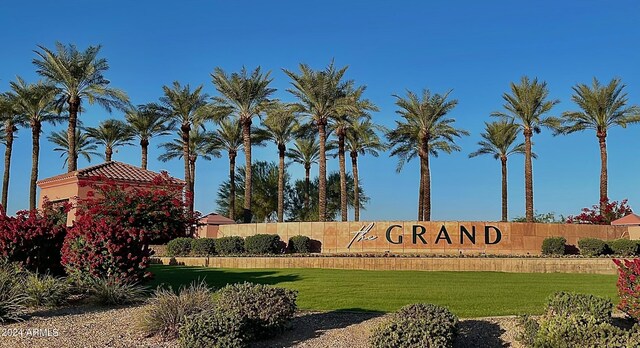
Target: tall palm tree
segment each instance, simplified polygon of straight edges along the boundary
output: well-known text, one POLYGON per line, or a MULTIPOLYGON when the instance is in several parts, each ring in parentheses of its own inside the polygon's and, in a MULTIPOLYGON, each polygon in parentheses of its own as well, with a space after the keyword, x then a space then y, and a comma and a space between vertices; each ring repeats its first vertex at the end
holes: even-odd
POLYGON ((358 122, 360 118, 370 118, 368 111, 378 111, 377 107, 367 99, 361 99, 366 87, 364 86, 356 88, 349 84, 344 92, 348 102, 355 113, 339 113, 332 115, 329 120, 329 127, 337 139, 337 153, 339 160, 340 186, 341 216, 341 221, 347 221, 348 217, 347 197, 346 168, 345 141, 346 134, 351 127, 353 123, 358 122))
MULTIPOLYGON (((87 160, 87 162, 91 162, 92 156, 101 156, 97 151, 97 146, 94 139, 90 137, 87 133, 82 133, 80 129, 76 129, 75 139, 75 151, 74 156, 77 162, 78 157, 81 156, 87 160)), ((53 150, 61 153, 60 157, 64 159, 63 164, 63 168, 67 165, 69 152, 69 145, 66 131, 59 131, 57 132, 53 132, 46 138, 51 142, 57 146, 53 150)))
POLYGON ((532 144, 531 139, 534 133, 540 133, 542 126, 554 129, 559 127, 559 120, 552 117, 544 117, 555 105, 559 103, 559 100, 549 100, 549 93, 546 82, 539 82, 537 78, 530 80, 527 76, 523 76, 519 84, 512 82, 510 86, 512 94, 504 93, 503 98, 505 102, 503 111, 494 112, 492 115, 514 122, 522 130, 525 140, 525 194, 526 222, 534 222, 533 189, 532 154, 532 144))
POLYGON ((232 116, 237 117, 242 127, 243 134, 246 174, 244 190, 244 207, 243 218, 244 222, 251 222, 251 204, 252 182, 251 157, 251 126, 253 118, 259 115, 268 107, 271 102, 269 98, 277 90, 268 86, 272 81, 269 71, 263 74, 259 66, 249 74, 244 66, 239 73, 233 73, 229 76, 220 68, 216 68, 212 75, 212 81, 220 95, 213 98, 217 105, 230 111, 232 116))
POLYGON ((128 145, 132 145, 133 135, 130 127, 124 121, 113 119, 108 119, 100 123, 98 127, 88 127, 86 130, 88 135, 94 140, 96 144, 101 145, 105 147, 105 160, 108 162, 112 161, 112 157, 113 153, 116 148, 128 145))
POLYGON ((170 134, 170 130, 175 128, 175 124, 169 120, 165 112, 158 106, 154 104, 141 105, 128 111, 125 116, 134 136, 138 139, 141 147, 141 167, 147 170, 148 154, 148 148, 151 138, 158 136, 162 136, 170 134))
POLYGON ((235 221, 236 217, 235 211, 236 189, 235 177, 236 159, 238 151, 242 150, 242 148, 244 141, 242 134, 242 127, 237 120, 229 119, 219 120, 218 127, 212 134, 212 144, 221 150, 227 151, 229 160, 229 175, 230 189, 228 207, 228 217, 235 221))
POLYGON ((599 143, 601 163, 600 180, 600 204, 602 210, 608 198, 608 185, 607 152, 606 140, 609 129, 618 126, 625 128, 629 124, 640 122, 640 109, 628 105, 628 99, 627 94, 624 90, 625 86, 620 79, 614 78, 607 85, 603 85, 594 77, 591 87, 585 84, 579 84, 573 87, 574 94, 571 99, 582 111, 567 111, 562 114, 563 125, 557 132, 567 134, 589 129, 594 130, 599 143))
POLYGON ((296 133, 299 129, 299 125, 296 113, 292 107, 279 103, 277 103, 267 110, 267 115, 263 122, 263 128, 257 130, 257 136, 262 139, 269 140, 275 143, 278 149, 279 162, 278 169, 278 201, 277 216, 278 222, 284 222, 284 198, 285 160, 287 143, 293 140, 297 135, 296 133))
POLYGON ((206 116, 208 95, 202 92, 203 86, 201 85, 197 87, 192 91, 189 84, 182 86, 178 81, 174 81, 172 86, 163 86, 164 95, 160 99, 161 107, 165 108, 169 118, 174 121, 179 128, 179 135, 182 140, 183 152, 181 157, 184 161, 185 181, 187 185, 187 196, 190 197, 189 210, 189 214, 193 213, 194 208, 193 201, 193 193, 192 189, 194 186, 191 176, 190 163, 190 151, 189 144, 191 143, 189 139, 193 124, 199 124, 206 116))
POLYGON ((346 143, 346 150, 350 152, 352 168, 353 184, 354 194, 353 192, 354 221, 359 221, 360 217, 360 205, 356 202, 360 202, 360 189, 358 166, 358 156, 361 155, 369 154, 375 157, 379 156, 379 151, 383 151, 387 148, 375 131, 384 131, 384 128, 371 122, 368 118, 364 120, 360 119, 351 125, 345 135, 346 143))
POLYGON ((393 149, 390 155, 399 157, 398 171, 400 171, 404 162, 408 161, 417 155, 420 159, 421 179, 420 188, 418 220, 429 221, 431 217, 431 180, 429 164, 430 155, 437 157, 439 152, 450 153, 454 151, 460 151, 460 147, 455 144, 455 139, 469 134, 466 130, 456 129, 453 124, 456 120, 444 117, 457 105, 457 100, 447 100, 451 91, 443 95, 433 94, 426 88, 420 96, 408 90, 406 99, 396 95, 396 104, 400 109, 395 111, 403 117, 403 121, 396 121, 396 128, 386 134, 393 149))
POLYGON ((40 82, 33 84, 27 84, 22 78, 18 77, 16 81, 10 83, 15 102, 16 112, 22 116, 31 129, 32 135, 32 167, 30 180, 29 203, 29 209, 36 209, 36 184, 38 175, 40 144, 40 138, 43 123, 54 123, 61 119, 54 112, 54 102, 57 90, 50 85, 40 82))
MULTIPOLYGON (((484 139, 478 142, 479 149, 469 155, 470 158, 482 155, 491 155, 496 159, 501 160, 502 178, 502 221, 508 221, 508 202, 507 179, 507 160, 510 155, 517 154, 525 154, 525 144, 521 143, 515 144, 519 131, 519 127, 514 123, 502 120, 497 122, 485 123, 485 132, 480 135, 484 139)), ((535 154, 531 155, 535 158, 535 154)))
MULTIPOLYGON (((197 125, 190 131, 189 140, 189 168, 191 180, 189 188, 190 192, 194 192, 196 168, 196 164, 198 157, 209 161, 214 157, 219 158, 221 155, 216 143, 212 139, 212 134, 197 125)), ((158 159, 163 162, 166 162, 175 158, 181 159, 184 155, 182 137, 174 139, 172 142, 167 142, 160 145, 159 147, 163 149, 164 153, 160 155, 158 159)))
POLYGON ((78 117, 78 113, 82 111, 83 100, 91 104, 97 103, 109 112, 114 108, 124 110, 129 106, 129 99, 123 91, 109 86, 110 81, 105 78, 104 74, 109 68, 107 59, 98 57, 101 46, 89 46, 85 51, 79 51, 74 44, 66 45, 57 41, 55 51, 39 45, 39 51, 34 52, 39 56, 32 61, 37 69, 37 73, 44 77, 58 88, 58 96, 57 105, 60 110, 67 105, 68 117, 68 127, 67 134, 69 150, 68 172, 77 170, 77 160, 72 154, 76 153, 75 135, 78 117))
POLYGON ((318 140, 314 137, 312 138, 302 138, 296 139, 293 148, 288 150, 287 155, 293 162, 303 165, 305 172, 305 185, 304 208, 308 210, 310 203, 310 171, 312 164, 317 164, 320 156, 320 148, 318 140))
POLYGON ((5 210, 7 207, 9 182, 10 178, 10 169, 13 143, 18 127, 24 125, 24 117, 16 111, 16 107, 15 96, 9 93, 0 94, 0 121, 4 124, 4 129, 2 142, 5 146, 5 150, 4 171, 2 187, 2 206, 5 210))
POLYGON ((300 112, 311 118, 318 130, 320 151, 319 160, 319 202, 318 206, 319 212, 319 221, 326 221, 326 196, 327 184, 326 165, 327 125, 331 116, 357 112, 346 96, 345 91, 353 82, 343 80, 347 67, 337 69, 332 61, 329 66, 323 70, 315 71, 305 64, 299 65, 300 73, 295 73, 284 69, 284 71, 291 79, 292 88, 287 90, 298 99, 297 106, 300 112))

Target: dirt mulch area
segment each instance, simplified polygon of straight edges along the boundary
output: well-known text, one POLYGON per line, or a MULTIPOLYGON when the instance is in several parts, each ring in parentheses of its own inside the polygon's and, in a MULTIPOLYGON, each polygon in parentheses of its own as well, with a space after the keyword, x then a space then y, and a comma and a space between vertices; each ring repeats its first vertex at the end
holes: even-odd
MULTIPOLYGON (((136 319, 140 316, 144 306, 117 308, 103 308, 91 306, 75 306, 59 309, 33 312, 25 322, 0 325, 0 347, 165 347, 177 347, 176 341, 164 342, 157 338, 146 338, 137 327, 136 319)), ((303 347, 307 348, 336 347, 346 347, 351 348, 368 347, 368 337, 371 329, 384 320, 385 316, 378 313, 346 312, 335 311, 331 312, 300 312, 292 322, 292 329, 274 339, 253 344, 256 348, 279 347, 303 347)), ((460 336, 454 347, 522 347, 514 340, 517 333, 516 317, 498 317, 494 318, 464 319, 460 323, 460 336)))

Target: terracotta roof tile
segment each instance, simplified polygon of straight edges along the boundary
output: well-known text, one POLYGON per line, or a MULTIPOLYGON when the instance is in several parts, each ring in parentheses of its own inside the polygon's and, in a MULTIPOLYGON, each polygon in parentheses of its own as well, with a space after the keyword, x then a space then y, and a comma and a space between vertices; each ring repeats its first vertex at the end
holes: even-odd
POLYGON ((612 225, 640 225, 640 216, 637 215, 632 213, 626 216, 611 222, 612 225))
MULTIPOLYGON (((111 161, 100 164, 75 171, 55 176, 38 181, 38 184, 46 183, 65 179, 73 177, 77 177, 81 179, 85 179, 93 177, 103 177, 118 181, 123 181, 143 183, 148 183, 161 173, 155 172, 120 162, 115 161, 111 161)), ((184 181, 176 178, 171 178, 178 184, 184 184, 184 181)))
POLYGON ((223 225, 224 224, 235 224, 235 221, 231 219, 216 213, 209 213, 199 219, 199 222, 205 224, 223 225))

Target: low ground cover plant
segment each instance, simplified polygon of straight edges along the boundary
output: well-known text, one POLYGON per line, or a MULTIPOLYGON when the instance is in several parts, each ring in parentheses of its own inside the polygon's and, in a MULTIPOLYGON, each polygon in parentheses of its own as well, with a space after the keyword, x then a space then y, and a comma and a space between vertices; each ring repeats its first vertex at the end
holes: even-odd
POLYGON ((543 240, 542 247, 542 255, 551 255, 553 256, 558 255, 564 255, 566 251, 566 238, 562 237, 548 237, 543 240))
POLYGON ((4 259, 0 259, 0 323, 3 323, 7 321, 16 321, 21 320, 21 317, 25 310, 28 299, 28 297, 24 292, 20 267, 16 264, 8 262, 4 259))
POLYGON ((245 251, 252 254, 275 254, 282 253, 283 249, 284 249, 281 241, 279 235, 273 234, 256 234, 245 238, 245 251))
POLYGON ((557 292, 548 298, 546 306, 548 314, 559 316, 567 316, 571 314, 576 314, 594 317, 598 321, 606 322, 610 321, 614 305, 610 299, 587 294, 581 294, 565 292, 557 292))
POLYGON ((411 304, 403 307, 398 311, 392 315, 392 317, 374 330, 370 338, 370 343, 373 348, 434 347, 452 347, 457 332, 458 318, 447 309, 443 307, 431 304, 411 304))
POLYGON ((53 276, 49 274, 29 273, 24 276, 24 291, 28 298, 27 305, 38 307, 42 306, 54 307, 66 304, 72 292, 72 285, 67 278, 53 276))
POLYGON ((96 304, 105 306, 118 305, 124 305, 142 302, 146 298, 147 292, 146 288, 137 284, 124 282, 119 279, 113 278, 106 278, 94 277, 86 282, 91 301, 96 304))

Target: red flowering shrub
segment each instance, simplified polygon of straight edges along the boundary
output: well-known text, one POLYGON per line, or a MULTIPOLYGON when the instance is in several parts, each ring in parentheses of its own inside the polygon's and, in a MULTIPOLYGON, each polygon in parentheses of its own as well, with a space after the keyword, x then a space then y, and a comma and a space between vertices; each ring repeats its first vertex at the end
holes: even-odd
POLYGON ((618 272, 619 274, 617 283, 618 293, 620 298, 620 302, 617 307, 622 311, 637 321, 640 321, 640 259, 625 260, 613 259, 614 263, 618 266, 618 272))
POLYGON ((65 218, 68 206, 64 206, 57 209, 47 203, 41 212, 36 210, 28 211, 18 211, 15 217, 7 216, 5 211, 0 205, 0 256, 10 261, 20 263, 27 269, 40 272, 49 272, 60 275, 63 271, 61 265, 61 248, 66 232, 65 224, 60 222, 60 215, 57 210, 61 210, 65 218))
POLYGON ((608 225, 613 221, 632 213, 632 209, 628 205, 628 200, 625 199, 620 202, 614 201, 610 202, 608 198, 605 198, 601 203, 601 205, 594 205, 590 208, 583 208, 581 213, 576 216, 569 216, 566 222, 569 223, 585 224, 608 225), (600 208, 602 204, 603 209, 600 208))
POLYGON ((107 182, 91 187, 95 190, 89 193, 89 198, 78 201, 75 223, 69 230, 62 249, 62 262, 69 274, 81 278, 88 277, 113 278, 122 282, 132 283, 139 282, 148 275, 146 271, 152 251, 148 246, 152 243, 158 243, 180 236, 184 236, 197 217, 188 215, 187 202, 182 201, 182 188, 172 183, 167 176, 163 175, 154 179, 153 186, 142 188, 107 182))

